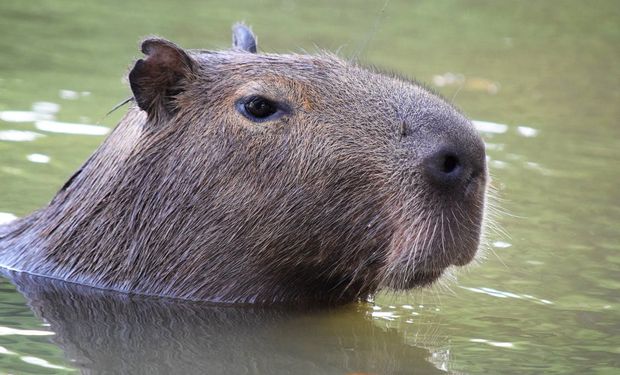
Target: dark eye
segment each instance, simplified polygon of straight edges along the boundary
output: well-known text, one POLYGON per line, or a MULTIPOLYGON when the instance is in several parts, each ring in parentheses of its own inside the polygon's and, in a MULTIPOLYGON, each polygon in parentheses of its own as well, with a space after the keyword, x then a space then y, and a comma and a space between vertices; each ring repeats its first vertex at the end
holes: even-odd
POLYGON ((252 121, 256 122, 260 122, 277 119, 284 113, 284 105, 279 105, 278 103, 263 97, 257 96, 252 96, 252 97, 240 100, 237 104, 237 109, 246 117, 252 121))
POLYGON ((263 119, 272 115, 277 111, 277 106, 273 103, 266 99, 259 97, 255 97, 245 104, 245 109, 247 113, 259 119, 263 119))

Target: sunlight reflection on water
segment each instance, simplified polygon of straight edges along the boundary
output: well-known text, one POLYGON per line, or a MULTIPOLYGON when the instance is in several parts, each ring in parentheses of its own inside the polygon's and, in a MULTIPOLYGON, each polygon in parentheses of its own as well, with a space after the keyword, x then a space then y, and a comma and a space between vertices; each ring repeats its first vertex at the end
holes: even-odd
POLYGON ((110 130, 109 128, 103 126, 74 123, 61 122, 48 120, 35 121, 35 126, 38 130, 55 133, 83 135, 106 135, 110 130))
MULTIPOLYGON (((108 134, 110 129, 104 126, 79 123, 62 122, 55 120, 55 116, 60 110, 60 105, 52 102, 35 102, 32 106, 32 111, 20 111, 16 110, 0 111, 0 120, 9 123, 34 123, 35 128, 41 131, 52 133, 57 133, 77 135, 91 135, 98 136, 108 134)), ((10 129, 0 131, 0 140, 18 142, 33 141, 43 135, 31 131, 17 130, 10 129)), ((74 91, 68 90, 61 90, 61 96, 67 96, 74 91)), ((79 98, 82 94, 75 92, 76 98, 79 98)))
POLYGON ((0 212, 0 224, 4 224, 12 221, 18 218, 14 215, 13 214, 4 212, 0 212))

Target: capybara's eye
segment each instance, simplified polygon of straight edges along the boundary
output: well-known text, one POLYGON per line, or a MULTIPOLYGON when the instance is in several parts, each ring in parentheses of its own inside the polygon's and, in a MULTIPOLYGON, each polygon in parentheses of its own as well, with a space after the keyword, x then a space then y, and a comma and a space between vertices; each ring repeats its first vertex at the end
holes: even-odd
POLYGON ((263 98, 259 97, 255 97, 245 104, 245 108, 248 113, 257 118, 262 119, 270 116, 276 112, 278 108, 274 104, 267 100, 263 98))
POLYGON ((276 119, 279 115, 283 113, 278 103, 272 101, 260 96, 254 96, 241 100, 237 105, 237 109, 247 118, 255 122, 261 122, 276 119))

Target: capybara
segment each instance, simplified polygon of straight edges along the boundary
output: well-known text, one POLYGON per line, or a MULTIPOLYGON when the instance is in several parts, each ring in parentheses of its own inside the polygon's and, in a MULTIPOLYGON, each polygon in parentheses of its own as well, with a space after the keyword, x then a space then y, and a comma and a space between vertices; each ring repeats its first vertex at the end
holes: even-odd
POLYGON ((246 26, 234 26, 233 49, 224 51, 185 50, 164 39, 148 38, 140 46, 146 57, 137 61, 128 75, 134 104, 107 139, 66 183, 46 207, 0 228, 0 264, 10 269, 115 291, 226 303, 335 304, 363 299, 383 288, 400 290, 430 284, 450 265, 464 265, 473 259, 481 239, 487 177, 484 143, 469 120, 445 100, 409 79, 368 69, 328 53, 313 55, 256 53, 256 39, 246 26))

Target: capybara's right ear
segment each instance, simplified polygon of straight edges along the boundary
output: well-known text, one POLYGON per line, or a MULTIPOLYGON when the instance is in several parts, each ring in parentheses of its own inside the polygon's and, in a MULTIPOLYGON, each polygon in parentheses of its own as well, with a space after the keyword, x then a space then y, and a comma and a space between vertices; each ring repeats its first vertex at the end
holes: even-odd
POLYGON ((233 26, 233 49, 235 49, 252 53, 257 53, 257 39, 249 27, 242 23, 238 23, 233 26))
POLYGON ((150 119, 166 117, 175 112, 176 108, 175 97, 184 90, 184 86, 193 75, 196 64, 186 52, 174 44, 164 39, 152 38, 142 42, 141 49, 147 58, 138 60, 129 74, 129 82, 138 106, 148 113, 150 119))

